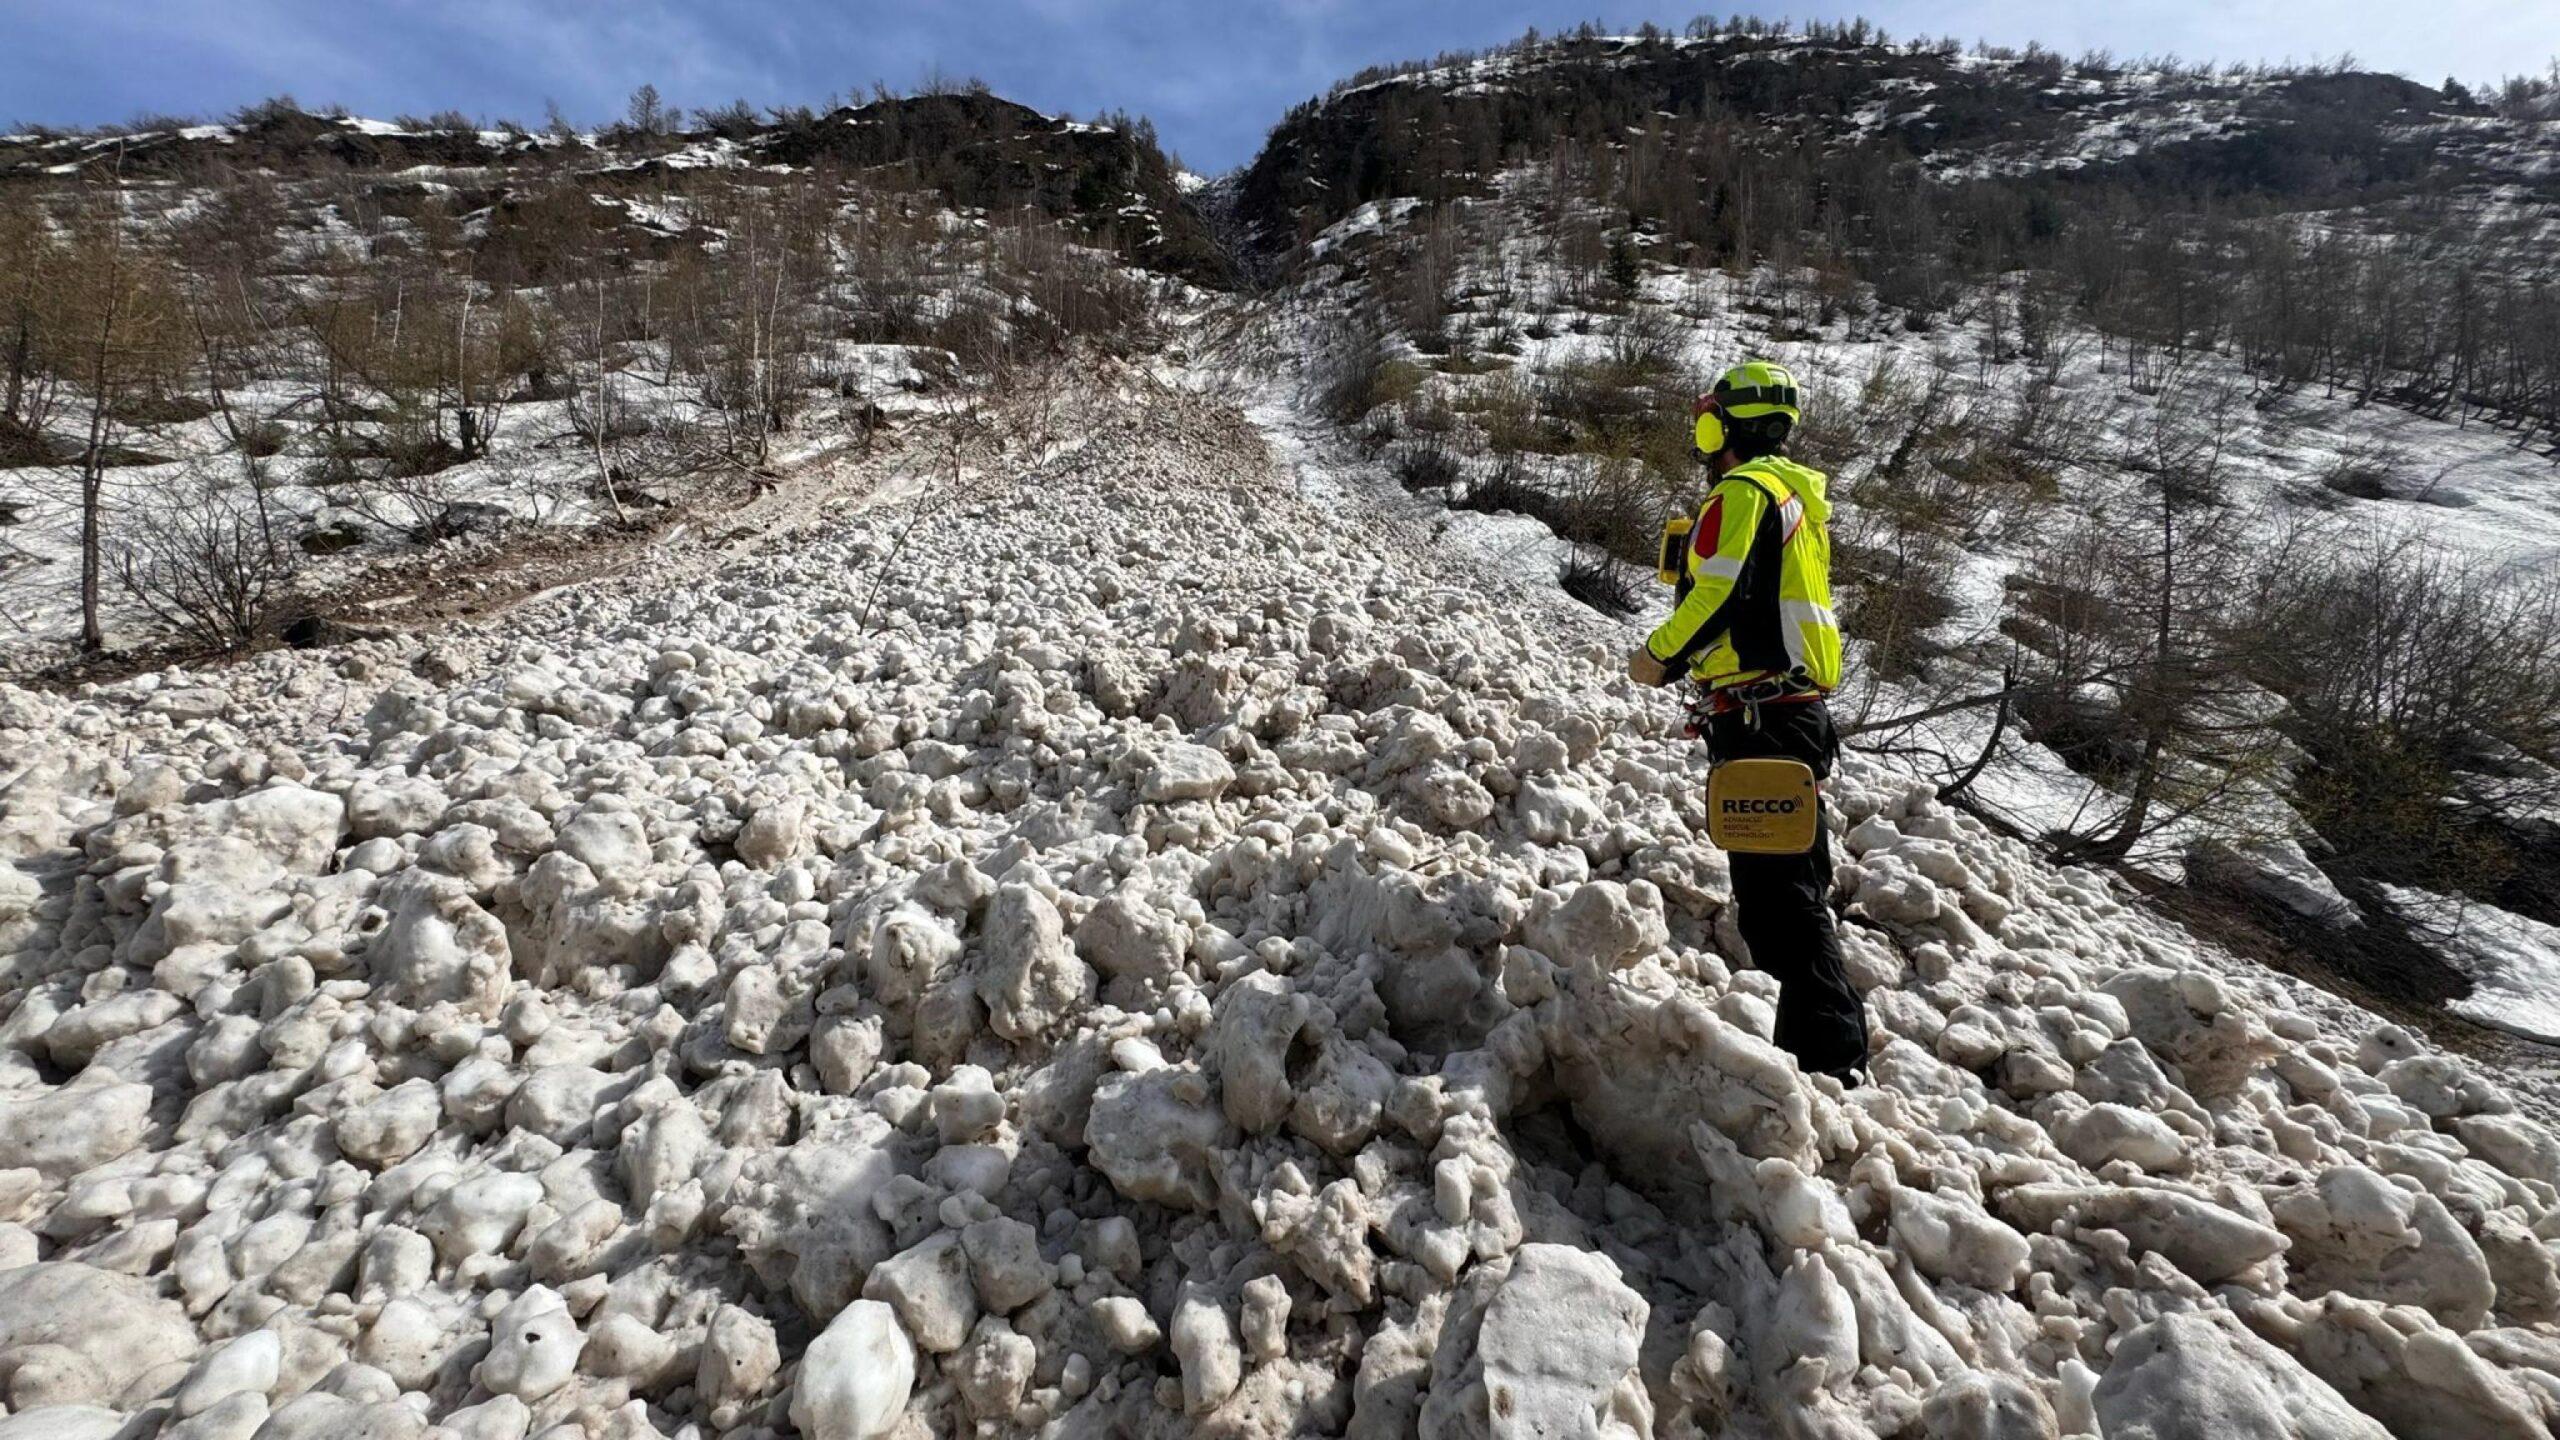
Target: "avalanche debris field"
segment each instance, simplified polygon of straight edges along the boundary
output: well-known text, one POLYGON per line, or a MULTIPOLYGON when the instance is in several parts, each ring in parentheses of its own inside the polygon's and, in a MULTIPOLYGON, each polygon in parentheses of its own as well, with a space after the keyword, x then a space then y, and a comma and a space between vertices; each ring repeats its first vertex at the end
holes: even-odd
POLYGON ((0 685, 0 1426, 4 1440, 1029 1435, 1077 1436, 2546 1437, 2560 1411, 2560 1158, 2545 1104, 2324 993, 2228 956, 2135 908, 2119 881, 2044 864, 1888 765, 1851 755, 1832 789, 1849 960, 1876 1018, 1875 1084, 1845 1094, 1769 1044, 1774 983, 1744 958, 1673 703, 1618 679, 1626 628, 1444 543, 1427 506, 1268 438, 1229 402, 1102 366, 1022 416, 952 423, 927 484, 897 454, 851 463, 754 543, 677 543, 627 575, 547 593, 488 623, 54 695, 0 685))

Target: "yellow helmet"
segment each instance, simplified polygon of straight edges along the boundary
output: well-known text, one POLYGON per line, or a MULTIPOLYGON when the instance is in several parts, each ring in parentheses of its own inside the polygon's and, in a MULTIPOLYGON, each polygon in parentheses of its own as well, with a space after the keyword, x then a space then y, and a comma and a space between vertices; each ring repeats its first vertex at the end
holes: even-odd
POLYGON ((1725 371, 1710 392, 1700 396, 1693 409, 1694 437, 1699 453, 1712 456, 1725 448, 1727 422, 1782 414, 1791 426, 1801 420, 1799 387, 1790 370, 1773 362, 1749 361, 1725 371))

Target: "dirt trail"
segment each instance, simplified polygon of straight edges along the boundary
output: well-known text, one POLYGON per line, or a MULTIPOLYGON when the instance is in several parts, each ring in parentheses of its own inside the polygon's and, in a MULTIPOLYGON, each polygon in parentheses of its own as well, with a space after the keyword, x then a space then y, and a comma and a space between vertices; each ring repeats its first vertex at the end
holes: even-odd
POLYGON ((860 505, 913 497, 923 491, 923 470, 937 463, 938 420, 925 419, 889 439, 839 438, 745 486, 725 482, 703 497, 678 506, 634 510, 627 526, 578 531, 526 527, 459 554, 453 547, 386 557, 299 598, 293 614, 259 645, 239 655, 219 656, 166 643, 63 662, 17 679, 32 688, 65 691, 84 684, 104 684, 175 665, 210 671, 278 647, 390 639, 492 620, 557 595, 643 574, 660 583, 703 571, 746 553, 762 540, 798 532, 850 499, 860 505))
POLYGON ((382 621, 404 630, 426 629, 439 622, 489 619, 574 588, 646 572, 669 580, 740 555, 762 540, 800 531, 849 497, 864 498, 872 491, 911 491, 908 469, 918 461, 916 443, 871 444, 844 438, 759 480, 741 497, 735 489, 670 511, 644 531, 607 531, 591 538, 538 536, 461 567, 431 566, 426 574, 393 573, 341 614, 360 625, 382 621))

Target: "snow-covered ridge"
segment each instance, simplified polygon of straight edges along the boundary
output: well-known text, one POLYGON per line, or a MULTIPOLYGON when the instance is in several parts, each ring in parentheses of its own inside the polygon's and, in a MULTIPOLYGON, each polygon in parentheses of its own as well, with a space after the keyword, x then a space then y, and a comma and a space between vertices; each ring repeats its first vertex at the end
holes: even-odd
POLYGON ((1129 232, 1134 259, 1200 278, 1218 274, 1224 260, 1191 216, 1170 217, 1190 192, 1164 164, 1150 137, 1048 114, 975 91, 883 97, 829 112, 776 111, 762 121, 728 115, 706 129, 608 127, 587 133, 450 127, 308 111, 275 101, 231 122, 146 130, 0 137, 0 175, 68 177, 111 164, 128 182, 202 180, 192 162, 215 151, 287 179, 301 178, 312 161, 413 175, 467 172, 476 186, 519 164, 537 187, 562 173, 561 159, 589 174, 623 180, 678 172, 755 170, 779 176, 844 164, 857 171, 920 167, 940 189, 968 189, 970 206, 999 210, 1029 208, 1129 232), (951 167, 972 145, 1029 143, 1045 152, 1035 163, 955 181, 951 167))
POLYGON ((2045 867, 1889 768, 1853 760, 1835 787, 1852 964, 1880 1023, 1873 1088, 1808 1083, 1769 1042, 1771 981, 1741 960, 1721 857, 1703 845, 1698 762, 1664 701, 1615 679, 1621 628, 1430 545, 1427 512, 1303 447, 1276 465, 1232 409, 1090 369, 977 434, 848 468, 839 502, 797 532, 684 550, 639 580, 557 596, 490 630, 166 676, 71 698, 0 689, 0 1262, 0 1342, 14 1417, 89 1435, 157 1410, 176 1433, 509 1436, 1006 1434, 1478 1436, 1526 1422, 1599 1435, 2126 1435, 2170 1415, 2222 1415, 2235 1436, 2543 1435, 2560 1409, 2560 1157, 2539 1093, 2499 1086, 2367 1014, 2239 963, 2137 912, 2103 876, 2045 867))
MULTIPOLYGON (((2071 61, 2047 51, 1966 50, 1945 39, 1886 40, 1861 25, 1773 33, 1736 27, 1711 34, 1561 35, 1407 69, 1365 73, 1290 115, 1274 138, 1285 157, 1301 130, 1360 123, 1393 95, 1435 91, 1462 125, 1470 101, 1496 114, 1499 127, 1564 125, 1592 104, 1688 116, 1708 96, 1718 112, 1799 139, 1838 145, 1895 140, 1941 182, 2103 170, 2138 189, 2157 180, 2136 162, 2164 156, 2168 171, 2229 165, 2240 189, 2283 189, 2306 179, 2260 165, 2244 147, 2223 155, 2220 144, 2259 137, 2281 151, 2302 134, 2370 122, 2374 135, 2340 151, 2350 170, 2388 148, 2444 185, 2479 187, 2536 182, 2548 173, 2550 127, 2512 104, 2494 113, 2466 91, 2425 88, 2395 75, 2320 68, 2229 68, 2093 56, 2071 61), (1630 92, 1647 103, 1627 108, 1630 92)), ((2397 181, 2376 186, 2388 199, 2397 181)))

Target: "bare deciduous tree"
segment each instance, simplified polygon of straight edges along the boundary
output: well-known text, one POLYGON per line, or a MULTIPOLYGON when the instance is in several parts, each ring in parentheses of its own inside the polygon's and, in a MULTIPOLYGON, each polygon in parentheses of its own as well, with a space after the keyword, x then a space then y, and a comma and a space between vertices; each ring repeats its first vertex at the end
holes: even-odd
POLYGON ((87 393, 89 411, 78 461, 80 560, 80 646, 88 654, 103 650, 105 639, 101 604, 106 552, 106 486, 119 407, 131 394, 158 378, 169 316, 167 277, 154 256, 139 252, 126 232, 120 160, 93 189, 76 219, 66 265, 77 354, 69 357, 77 384, 87 393))

